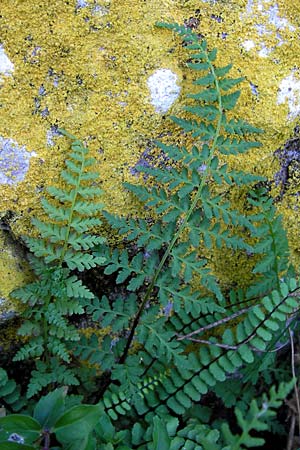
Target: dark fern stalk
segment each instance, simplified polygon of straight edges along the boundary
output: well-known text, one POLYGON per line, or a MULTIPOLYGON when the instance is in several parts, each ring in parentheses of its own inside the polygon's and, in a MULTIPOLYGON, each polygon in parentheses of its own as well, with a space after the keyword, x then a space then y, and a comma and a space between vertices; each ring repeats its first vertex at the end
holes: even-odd
POLYGON ((66 161, 66 169, 60 174, 66 184, 66 188, 50 187, 47 190, 52 200, 42 199, 42 206, 48 218, 47 222, 33 219, 33 224, 40 233, 39 238, 25 237, 24 239, 32 254, 31 265, 37 279, 33 282, 13 292, 13 296, 27 305, 23 316, 25 320, 17 333, 30 340, 15 354, 14 361, 29 359, 36 360, 36 369, 33 373, 28 390, 29 398, 48 385, 63 384, 80 384, 69 366, 72 359, 68 344, 80 340, 79 333, 75 326, 69 323, 69 316, 84 314, 84 301, 93 299, 94 295, 72 271, 82 271, 104 263, 103 257, 93 255, 91 251, 95 245, 103 244, 104 239, 91 233, 91 229, 100 225, 101 221, 97 216, 104 206, 96 201, 102 192, 97 185, 98 173, 91 171, 95 159, 88 157, 88 150, 77 138, 61 129, 60 133, 72 140, 71 151, 66 161))

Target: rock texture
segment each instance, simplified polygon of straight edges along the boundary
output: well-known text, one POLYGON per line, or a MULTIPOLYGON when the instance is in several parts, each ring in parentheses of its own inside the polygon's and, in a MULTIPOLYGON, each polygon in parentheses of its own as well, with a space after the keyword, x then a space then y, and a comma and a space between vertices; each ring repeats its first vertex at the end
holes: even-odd
MULTIPOLYGON (((207 38, 210 46, 219 48, 219 65, 234 64, 233 75, 245 77, 241 99, 235 113, 266 131, 262 137, 263 147, 229 163, 268 176, 274 197, 282 188, 275 183, 274 176, 280 169, 280 159, 273 153, 291 138, 300 112, 299 25, 299 2, 282 0, 223 0, 217 1, 185 0, 122 0, 54 0, 46 3, 42 0, 2 0, 0 26, 0 185, 1 189, 0 204, 1 216, 12 210, 16 219, 10 225, 16 237, 32 232, 29 218, 41 216, 39 200, 49 182, 55 183, 62 167, 67 146, 66 140, 57 135, 57 127, 64 128, 86 141, 93 155, 97 158, 101 184, 105 192, 104 201, 111 211, 118 212, 138 211, 138 207, 122 188, 122 182, 135 179, 135 165, 148 152, 150 140, 157 137, 180 143, 184 139, 177 128, 168 119, 169 113, 179 114, 185 93, 191 89, 192 77, 185 64, 186 54, 179 41, 170 33, 155 27, 156 21, 185 23, 207 38)), ((296 170, 291 175, 288 188, 278 204, 279 210, 283 213, 295 259, 299 256, 298 228, 299 175, 296 170)), ((22 282, 18 276, 10 277, 12 272, 18 274, 17 262, 12 259, 2 278, 4 298, 10 289, 22 282)), ((6 261, 8 249, 3 247, 0 253, 0 266, 6 261)))

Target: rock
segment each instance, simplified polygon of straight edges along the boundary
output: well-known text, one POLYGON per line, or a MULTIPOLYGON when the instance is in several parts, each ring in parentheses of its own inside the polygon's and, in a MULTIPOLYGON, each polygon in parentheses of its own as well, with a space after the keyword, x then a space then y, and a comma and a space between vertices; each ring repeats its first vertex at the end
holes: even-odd
MULTIPOLYGON (((262 0, 182 1, 161 0, 141 1, 99 0, 79 0, 70 3, 63 0, 19 2, 12 9, 10 0, 1 0, 2 25, 0 55, 1 94, 0 123, 0 142, 2 150, 0 169, 1 196, 0 201, 1 215, 12 210, 18 219, 9 223, 16 236, 32 233, 30 218, 41 216, 40 199, 48 185, 57 183, 59 173, 63 166, 69 143, 56 132, 58 127, 64 128, 85 141, 98 162, 99 183, 105 192, 103 200, 112 212, 139 212, 139 207, 122 187, 122 182, 134 180, 136 163, 148 152, 150 140, 160 138, 181 144, 184 136, 168 118, 170 114, 181 114, 185 94, 191 90, 193 74, 187 70, 185 63, 188 56, 177 38, 167 31, 154 27, 157 21, 185 23, 207 39, 209 46, 219 48, 218 61, 220 65, 233 64, 232 76, 245 76, 240 101, 235 114, 265 130, 262 140, 263 147, 239 158, 228 160, 232 166, 267 175, 275 198, 280 190, 273 178, 280 168, 280 161, 273 153, 292 137, 300 110, 299 41, 299 7, 296 2, 262 0)), ((299 258, 299 227, 297 175, 277 206, 284 216, 295 261, 299 258)), ((8 292, 21 282, 22 269, 1 239, 2 256, 9 266, 3 273, 5 292, 0 296, 6 299, 8 292)))
POLYGON ((0 276, 1 280, 0 289, 0 324, 8 320, 13 318, 19 306, 12 299, 10 296, 11 291, 30 280, 30 273, 29 268, 24 256, 24 250, 19 244, 12 239, 7 229, 2 229, 5 228, 3 220, 2 219, 0 231, 0 276))

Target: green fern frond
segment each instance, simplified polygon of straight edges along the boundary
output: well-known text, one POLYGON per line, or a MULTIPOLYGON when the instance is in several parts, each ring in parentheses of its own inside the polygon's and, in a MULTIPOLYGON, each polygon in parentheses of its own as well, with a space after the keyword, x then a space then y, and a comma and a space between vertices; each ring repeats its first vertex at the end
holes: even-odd
POLYGON ((40 336, 31 339, 30 343, 27 344, 22 347, 13 358, 13 361, 17 361, 28 360, 32 358, 36 358, 41 356, 44 352, 45 351, 43 338, 40 336))
POLYGON ((89 233, 90 228, 101 225, 100 217, 93 217, 103 209, 103 204, 95 202, 95 198, 103 192, 98 188, 85 183, 98 179, 98 174, 90 170, 96 160, 88 157, 88 149, 73 136, 63 130, 58 130, 64 135, 74 140, 71 146, 72 150, 66 162, 67 169, 62 171, 61 177, 68 183, 66 189, 51 187, 47 190, 49 195, 60 202, 59 207, 52 201, 43 198, 41 202, 43 209, 51 221, 43 222, 37 219, 33 219, 33 224, 39 231, 41 236, 39 239, 25 238, 27 244, 32 252, 38 257, 44 257, 46 263, 66 264, 72 270, 77 269, 81 271, 93 267, 102 262, 104 258, 94 258, 91 254, 87 256, 85 252, 92 249, 95 245, 104 243, 104 239, 99 236, 94 236, 89 233))
POLYGON ((233 434, 230 429, 227 423, 222 424, 222 432, 225 442, 231 450, 239 450, 245 448, 251 448, 264 445, 265 439, 253 436, 249 433, 252 431, 260 432, 268 429, 268 420, 274 417, 275 411, 282 403, 286 398, 295 384, 295 379, 288 383, 280 383, 277 393, 274 386, 271 387, 269 399, 264 393, 262 400, 262 404, 260 406, 255 399, 252 400, 249 409, 245 415, 236 407, 235 412, 238 424, 243 433, 239 436, 233 434))
POLYGON ((7 411, 13 411, 17 412, 23 408, 26 404, 26 399, 21 395, 20 388, 15 381, 9 378, 7 372, 2 368, 0 368, 0 403, 2 407, 4 404, 7 411))
POLYGON ((278 288, 281 279, 284 279, 287 274, 293 270, 289 262, 289 248, 286 233, 283 227, 281 216, 277 215, 272 199, 267 197, 265 191, 259 191, 259 193, 252 191, 249 196, 249 202, 254 208, 258 208, 259 212, 256 216, 256 225, 253 236, 258 240, 252 251, 261 255, 258 262, 253 269, 253 273, 259 274, 258 281, 251 286, 248 293, 249 297, 258 295, 257 293, 266 293, 273 289, 278 288))
POLYGON ((72 371, 72 369, 61 363, 61 360, 54 357, 52 357, 49 365, 41 361, 36 361, 36 370, 32 370, 30 382, 28 383, 27 396, 29 399, 37 394, 45 388, 50 385, 71 386, 79 386, 79 381, 72 371))
MULTIPOLYGON (((80 339, 78 329, 68 321, 75 314, 83 315, 85 304, 94 298, 94 295, 71 270, 83 271, 104 263, 105 257, 92 254, 93 247, 104 244, 104 237, 91 234, 91 229, 102 224, 97 214, 102 211, 103 205, 96 200, 102 191, 96 186, 90 185, 90 182, 98 178, 98 174, 90 170, 96 161, 88 156, 88 150, 78 139, 61 129, 60 133, 72 139, 71 151, 66 161, 66 168, 60 176, 68 183, 65 188, 49 187, 48 193, 52 199, 42 199, 42 206, 49 219, 44 221, 33 219, 33 224, 40 234, 39 238, 28 237, 24 239, 29 249, 33 254, 31 261, 37 280, 13 292, 12 295, 28 306, 23 315, 26 320, 19 329, 19 335, 30 337, 30 341, 21 348, 14 357, 14 362, 32 358, 36 364, 37 370, 33 372, 27 395, 30 397, 59 379, 48 365, 52 361, 62 361, 62 367, 71 360, 69 344, 80 339)), ((78 384, 71 369, 67 369, 59 382, 67 384, 78 384)))

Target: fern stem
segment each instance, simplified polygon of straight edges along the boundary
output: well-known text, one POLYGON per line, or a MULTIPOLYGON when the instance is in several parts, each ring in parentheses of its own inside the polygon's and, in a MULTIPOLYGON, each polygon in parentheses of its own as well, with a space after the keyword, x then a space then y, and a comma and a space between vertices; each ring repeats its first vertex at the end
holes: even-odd
MULTIPOLYGON (((82 156, 80 171, 77 178, 77 183, 75 187, 74 195, 72 201, 71 208, 68 220, 67 226, 67 230, 61 255, 59 262, 59 266, 61 267, 64 259, 65 254, 67 250, 72 221, 73 216, 74 212, 74 208, 77 200, 78 192, 79 189, 81 184, 81 176, 84 170, 85 162, 85 158, 83 153, 82 156)), ((77 138, 64 130, 58 130, 63 133, 66 137, 70 138, 74 142, 79 142, 77 138)), ((80 144, 80 149, 82 146, 80 142, 80 144)))
POLYGON ((154 288, 156 282, 175 244, 185 228, 201 196, 203 189, 206 184, 210 171, 210 165, 214 156, 215 151, 217 144, 217 140, 219 136, 222 122, 223 114, 222 100, 219 83, 213 65, 209 59, 207 51, 203 49, 203 51, 207 56, 206 60, 209 66, 210 72, 213 76, 216 89, 218 93, 218 104, 219 116, 216 128, 216 130, 209 157, 206 165, 206 169, 203 171, 203 175, 201 182, 190 207, 185 217, 167 248, 161 259, 161 260, 147 289, 143 300, 134 319, 128 339, 124 350, 119 360, 119 364, 125 361, 141 316, 154 288))

